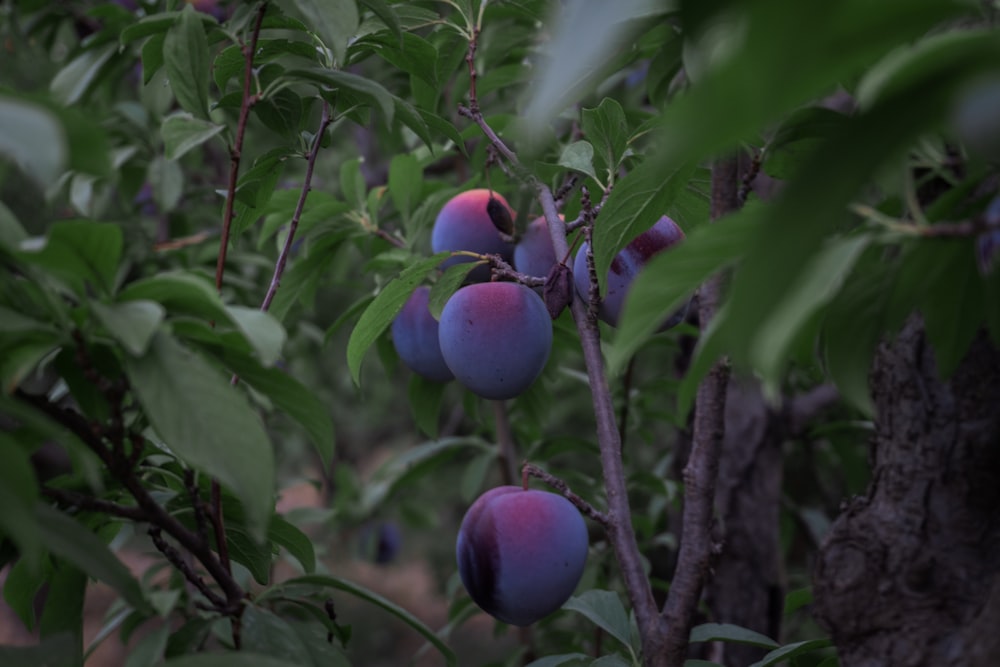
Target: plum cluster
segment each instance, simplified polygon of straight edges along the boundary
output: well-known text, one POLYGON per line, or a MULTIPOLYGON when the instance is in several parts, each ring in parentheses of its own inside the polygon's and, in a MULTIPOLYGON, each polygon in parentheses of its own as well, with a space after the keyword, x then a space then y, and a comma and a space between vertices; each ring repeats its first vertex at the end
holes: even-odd
MULTIPOLYGON (((469 272, 466 284, 447 301, 438 322, 428 309, 429 287, 418 287, 392 323, 392 338, 401 361, 416 373, 433 381, 442 382, 454 379, 474 393, 487 399, 504 400, 521 395, 539 377, 548 360, 552 339, 552 320, 573 295, 567 274, 564 301, 550 311, 538 292, 515 282, 490 282, 491 266, 483 264, 469 272)), ((515 246, 508 233, 513 230, 513 212, 504 197, 487 189, 473 189, 456 195, 445 204, 435 220, 431 241, 433 251, 467 251, 483 255, 496 255, 522 273, 533 276, 548 276, 558 262, 544 217, 531 221, 515 246)), ((651 257, 681 242, 685 235, 679 226, 665 215, 648 230, 636 238, 614 258, 607 276, 607 292, 600 305, 599 318, 615 327, 631 282, 651 257)), ((573 264, 574 286, 580 297, 587 301, 590 287, 586 262, 587 242, 578 249, 573 264)), ((454 255, 442 264, 442 270, 457 263, 477 261, 471 256, 454 255)), ((676 325, 684 315, 681 310, 664 323, 660 330, 676 325)))
POLYGON ((584 520, 578 511, 566 498, 546 491, 526 490, 516 486, 502 486, 487 491, 472 504, 462 521, 457 539, 456 554, 461 579, 470 596, 479 607, 499 620, 517 626, 530 625, 560 608, 570 597, 581 579, 588 553, 588 534, 584 520))

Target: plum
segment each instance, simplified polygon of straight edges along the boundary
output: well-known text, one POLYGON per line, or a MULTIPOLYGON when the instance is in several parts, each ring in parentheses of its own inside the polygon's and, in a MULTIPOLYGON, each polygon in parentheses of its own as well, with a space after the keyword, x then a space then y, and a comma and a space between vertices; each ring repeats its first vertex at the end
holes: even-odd
POLYGON ((570 598, 581 578, 588 553, 588 535, 586 525, 579 511, 563 496, 541 490, 526 490, 516 486, 500 486, 486 492, 475 501, 465 515, 458 534, 456 552, 460 577, 471 598, 486 612, 501 621, 518 626, 530 625, 558 609, 570 598))
MULTIPOLYGON (((445 251, 469 251, 482 254, 498 254, 509 263, 513 258, 513 244, 502 238, 489 213, 490 199, 494 198, 513 218, 513 212, 505 199, 500 195, 487 189, 473 189, 458 194, 446 203, 436 217, 432 232, 431 243, 433 253, 445 251)), ((490 267, 485 265, 473 269, 468 276, 469 283, 489 281, 491 274, 490 267)), ((457 263, 475 261, 469 257, 451 257, 441 264, 444 270, 457 263)))
POLYGON ((550 234, 544 217, 539 217, 530 223, 514 249, 513 262, 516 270, 527 275, 537 277, 545 277, 557 261, 550 234))
POLYGON ((540 375, 548 359, 553 336, 551 319, 541 298, 529 288, 519 283, 492 282, 471 284, 457 290, 444 306, 439 323, 439 343, 445 362, 459 383, 483 398, 502 400, 516 397, 525 391, 540 375))
POLYGON ((415 290, 392 322, 391 329, 393 344, 402 362, 414 372, 429 380, 443 382, 451 380, 454 376, 446 364, 441 351, 438 333, 439 325, 428 309, 430 287, 420 286, 415 290))
MULTIPOLYGON (((612 326, 617 325, 627 293, 632 281, 638 273, 652 257, 682 241, 684 237, 683 230, 669 217, 663 216, 648 230, 639 235, 617 254, 613 260, 607 275, 607 291, 601 303, 598 313, 599 318, 612 326)), ((577 291, 585 301, 589 299, 590 283, 586 260, 588 246, 586 242, 581 245, 574 259, 573 273, 577 291)), ((676 312, 660 327, 661 332, 679 323, 683 318, 686 311, 686 307, 676 312)))

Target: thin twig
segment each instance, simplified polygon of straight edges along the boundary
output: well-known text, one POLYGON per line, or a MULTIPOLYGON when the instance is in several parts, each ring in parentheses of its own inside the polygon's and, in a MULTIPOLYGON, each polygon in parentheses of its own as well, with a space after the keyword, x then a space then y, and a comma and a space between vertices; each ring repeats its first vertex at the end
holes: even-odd
POLYGON ((496 435, 498 446, 498 462, 504 485, 513 485, 517 477, 516 463, 517 459, 517 450, 505 401, 500 400, 490 401, 493 405, 496 435))
MULTIPOLYGON (((695 614, 708 574, 713 551, 712 525, 714 514, 714 501, 721 445, 724 434, 726 393, 729 376, 729 367, 726 359, 716 362, 699 386, 696 399, 691 451, 683 473, 684 483, 683 521, 677 565, 662 615, 668 628, 664 649, 664 664, 668 667, 682 667, 686 658, 689 637, 695 614)), ((718 219, 739 209, 739 163, 736 155, 716 160, 712 170, 712 219, 718 219)), ((718 274, 708 280, 699 291, 699 320, 702 332, 706 330, 715 314, 721 297, 722 275, 718 274)))
POLYGON ((267 311, 270 306, 279 287, 293 244, 301 216, 310 190, 316 160, 319 153, 323 137, 332 120, 331 110, 328 102, 324 101, 320 123, 308 155, 305 176, 298 200, 290 222, 288 234, 277 260, 270 285, 260 308, 261 311, 267 311))
POLYGON ((607 516, 595 508, 583 498, 572 492, 567 483, 536 466, 527 462, 523 462, 521 470, 522 474, 522 487, 528 489, 528 476, 540 479, 550 486, 558 491, 578 508, 585 515, 603 526, 607 527, 609 520, 607 516))
POLYGON ((251 107, 259 101, 259 96, 251 92, 254 79, 253 62, 264 16, 267 9, 267 1, 265 0, 258 8, 249 42, 241 45, 242 54, 245 61, 242 98, 233 147, 230 152, 230 171, 223 220, 223 224, 215 276, 216 289, 221 290, 234 210, 235 198, 242 155, 242 149, 251 107))

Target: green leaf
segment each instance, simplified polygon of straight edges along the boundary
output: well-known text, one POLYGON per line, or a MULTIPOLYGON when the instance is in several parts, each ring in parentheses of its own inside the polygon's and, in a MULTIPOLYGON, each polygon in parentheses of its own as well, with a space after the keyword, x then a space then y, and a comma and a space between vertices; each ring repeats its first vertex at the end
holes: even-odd
POLYGON ((591 143, 584 141, 576 141, 566 146, 561 153, 558 164, 589 176, 599 183, 603 183, 597 176, 593 165, 594 149, 591 143))
POLYGON ((786 291, 779 303, 775 305, 771 316, 756 333, 750 349, 751 361, 762 376, 763 384, 775 387, 781 383, 786 364, 791 356, 789 350, 796 336, 812 316, 834 297, 870 241, 867 235, 828 240, 823 249, 814 255, 794 286, 786 291))
POLYGON ((181 167, 178 163, 163 156, 157 155, 149 164, 147 170, 147 181, 152 184, 154 200, 160 210, 165 213, 170 213, 177 207, 183 194, 184 184, 184 174, 181 167))
POLYGON ((85 293, 88 285, 109 295, 113 293, 117 270, 123 247, 122 229, 115 224, 77 220, 56 222, 52 226, 42 248, 37 251, 21 253, 21 257, 43 267, 63 280, 79 294, 85 293))
POLYGON ((702 642, 719 641, 739 643, 771 649, 780 646, 776 641, 760 633, 733 624, 705 623, 692 628, 689 641, 693 643, 702 642))
POLYGON ((399 18, 396 13, 393 6, 383 0, 360 0, 362 4, 368 7, 386 26, 390 31, 393 37, 398 40, 402 40, 411 33, 403 33, 399 18))
POLYGON ((280 358, 287 335, 282 325, 271 314, 255 308, 233 305, 227 305, 228 319, 238 327, 253 347, 263 365, 270 366, 280 358))
POLYGON ((91 309, 96 318, 107 331, 122 344, 129 353, 136 356, 144 354, 152 337, 158 329, 165 316, 165 309, 156 302, 145 300, 136 300, 106 305, 96 301, 91 302, 91 309))
POLYGON ((282 175, 287 156, 283 149, 277 149, 258 158, 251 169, 241 176, 238 184, 234 209, 235 214, 231 226, 231 242, 235 243, 240 235, 262 216, 271 199, 278 181, 282 175))
POLYGON ((225 129, 225 125, 219 125, 193 117, 190 113, 182 112, 177 112, 165 118, 161 126, 161 134, 163 138, 166 158, 175 161, 192 149, 204 143, 225 129))
POLYGON ((163 45, 164 65, 171 87, 178 102, 183 109, 199 117, 208 119, 210 70, 211 64, 207 38, 203 22, 193 7, 188 6, 181 13, 175 25, 168 31, 163 45))
POLYGON ((593 145, 608 174, 606 182, 615 180, 617 169, 626 152, 628 141, 628 126, 624 111, 618 102, 610 98, 604 98, 597 108, 582 110, 582 126, 583 132, 593 145))
POLYGON ((277 368, 266 368, 254 359, 234 354, 225 354, 225 362, 238 376, 255 390, 267 396, 276 407, 298 422, 307 431, 325 467, 332 461, 335 439, 334 428, 328 407, 311 391, 286 372, 277 368))
POLYGON ((242 503, 251 535, 256 540, 263 540, 273 508, 274 471, 274 453, 259 418, 242 394, 231 387, 229 381, 200 357, 181 345, 173 338, 162 332, 155 336, 147 354, 141 358, 125 358, 126 372, 139 401, 156 431, 173 453, 186 463, 216 478, 230 489, 242 503))
POLYGON ((351 38, 356 34, 360 21, 356 0, 295 0, 296 5, 303 16, 307 25, 311 26, 333 53, 336 63, 344 65, 347 46, 351 38))
MULTIPOLYGON (((436 633, 408 611, 378 594, 352 582, 334 576, 314 575, 308 575, 303 577, 295 578, 285 581, 277 587, 270 589, 270 592, 280 591, 282 587, 297 586, 313 586, 344 591, 352 595, 375 605, 401 620, 415 630, 440 652, 449 666, 457 666, 457 659, 453 651, 438 637, 436 633)), ((267 595, 269 591, 265 591, 262 595, 267 595)))
POLYGON ((158 274, 129 284, 119 293, 119 301, 144 300, 155 301, 165 306, 169 311, 196 316, 209 321, 227 322, 231 319, 229 312, 212 284, 199 275, 179 271, 158 274))
POLYGON ((271 520, 268 530, 268 537, 276 544, 286 549, 290 555, 296 559, 307 574, 312 574, 316 566, 316 557, 311 539, 297 527, 278 515, 274 515, 271 520))
POLYGON ((401 272, 395 279, 388 283, 365 310, 350 336, 347 347, 347 356, 350 373, 355 384, 359 386, 361 364, 369 348, 391 323, 413 291, 450 253, 439 253, 429 258, 425 258, 412 264, 401 272))
POLYGON ((615 53, 624 46, 629 36, 641 25, 633 19, 670 10, 670 3, 659 0, 620 0, 613 3, 569 3, 561 6, 560 11, 550 19, 554 32, 545 51, 544 65, 526 92, 527 105, 524 114, 529 134, 538 135, 558 113, 581 98, 598 82, 615 53))
POLYGON ((270 579, 273 552, 270 544, 266 541, 261 541, 253 538, 241 526, 237 525, 227 516, 226 534, 227 544, 232 559, 245 567, 257 584, 266 585, 270 579))
POLYGON ((783 614, 787 615, 813 602, 813 594, 811 585, 790 591, 785 595, 783 614))
POLYGON ((293 79, 299 79, 319 83, 330 87, 336 90, 345 90, 356 94, 366 103, 380 110, 383 122, 391 128, 393 119, 395 106, 394 96, 380 84, 370 79, 357 75, 341 71, 316 67, 314 68, 296 69, 285 72, 284 76, 293 79))
POLYGON ((670 204, 684 189, 694 170, 694 165, 678 167, 671 172, 661 171, 652 161, 646 161, 618 182, 598 216, 593 231, 593 248, 595 265, 602 295, 606 290, 607 273, 616 254, 638 235, 652 227, 659 218, 670 213, 670 204))
POLYGON ((432 285, 428 300, 428 310, 435 319, 439 320, 444 307, 453 294, 462 286, 470 272, 483 264, 479 262, 462 262, 450 266, 438 280, 432 285))
POLYGON ((50 85, 50 89, 57 100, 66 106, 70 106, 80 101, 94 83, 101 71, 117 50, 117 45, 112 43, 92 50, 83 51, 56 74, 50 85))
POLYGON ((675 311, 692 292, 710 276, 736 262, 741 256, 749 239, 753 237, 757 224, 743 217, 732 217, 699 227, 689 234, 684 241, 666 252, 653 257, 632 282, 625 302, 617 331, 607 351, 608 373, 615 374, 621 372, 641 346, 651 337, 669 314, 675 311))
POLYGON ((628 615, 617 593, 605 590, 589 590, 578 596, 571 597, 561 608, 578 612, 606 631, 613 637, 619 640, 623 645, 631 650, 631 628, 628 615))
POLYGON ((0 431, 0 507, 4 508, 0 515, 0 532, 11 539, 17 546, 21 556, 20 560, 34 571, 38 571, 41 543, 35 521, 35 505, 39 498, 38 483, 27 452, 10 436, 0 431))
POLYGON ((0 388, 4 393, 11 394, 38 366, 42 361, 56 350, 60 342, 56 334, 49 333, 40 335, 36 338, 25 340, 3 350, 3 355, 0 359, 0 388))
POLYGON ((302 663, 286 661, 275 657, 244 651, 235 652, 191 654, 171 659, 164 663, 164 667, 302 667, 302 663))
MULTIPOLYGON (((51 572, 51 567, 39 567, 43 564, 37 561, 31 562, 24 558, 19 558, 7 571, 2 591, 3 599, 30 632, 34 632, 36 628, 36 613, 35 602, 38 593, 45 584, 51 572)), ((32 521, 34 521, 34 512, 32 507, 32 521)), ((0 656, 2 656, 3 647, 0 647, 0 656)))
POLYGON ((414 156, 409 154, 401 154, 394 157, 390 162, 388 178, 388 190, 394 204, 402 215, 404 220, 408 220, 413 210, 420 200, 423 187, 423 172, 418 159, 414 156))
POLYGON ((829 647, 833 645, 829 639, 813 639, 786 645, 768 653, 761 661, 754 663, 749 667, 770 667, 786 661, 792 658, 817 650, 829 647))
POLYGON ((36 520, 42 542, 50 552, 72 564, 91 577, 107 584, 117 591, 128 604, 141 613, 150 614, 154 612, 137 580, 97 535, 60 511, 40 503, 36 508, 36 520))
POLYGON ((142 47, 141 56, 143 75, 143 85, 148 84, 152 78, 164 65, 164 50, 165 34, 156 34, 146 41, 142 47))
POLYGON ((66 134, 58 117, 42 106, 7 96, 0 96, 0 156, 5 156, 20 166, 44 188, 54 184, 65 168, 69 151, 66 134))

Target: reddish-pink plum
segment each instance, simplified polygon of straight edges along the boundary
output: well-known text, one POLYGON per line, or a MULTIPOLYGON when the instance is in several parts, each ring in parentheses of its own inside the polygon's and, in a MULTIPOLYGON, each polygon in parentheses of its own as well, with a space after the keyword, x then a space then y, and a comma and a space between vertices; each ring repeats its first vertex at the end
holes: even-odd
MULTIPOLYGON (((681 242, 684 238, 684 234, 680 227, 669 217, 663 216, 648 230, 638 236, 617 254, 613 260, 607 275, 607 291, 601 303, 598 315, 600 319, 613 326, 617 325, 628 290, 634 278, 652 257, 681 242)), ((579 249, 574 260, 573 272, 577 291, 585 301, 589 298, 590 284, 586 261, 588 243, 584 242, 579 249)), ((679 323, 683 316, 685 308, 667 319, 660 331, 664 330, 679 323)))
POLYGON ((443 382, 450 380, 454 377, 445 362, 441 351, 438 333, 439 325, 430 312, 428 306, 430 287, 420 286, 412 294, 393 321, 391 328, 393 344, 402 362, 414 372, 432 381, 443 382))
MULTIPOLYGON (((447 202, 436 217, 432 232, 431 243, 433 253, 445 251, 469 251, 481 254, 497 254, 510 263, 513 257, 513 244, 503 239, 490 217, 488 210, 491 195, 513 216, 513 212, 504 197, 487 189, 474 189, 460 193, 447 202)), ((472 270, 468 278, 470 282, 482 282, 490 279, 490 268, 484 265, 472 270)), ((476 261, 469 257, 451 257, 442 263, 442 270, 457 263, 476 261)))
POLYGON ((540 375, 548 359, 552 341, 552 323, 542 299, 531 289, 519 283, 491 282, 471 284, 461 288, 448 300, 442 312, 439 327, 440 347, 447 365, 460 383, 474 393, 485 398, 499 400, 513 398, 524 392, 540 375))
POLYGON ((585 566, 588 548, 588 535, 585 523, 578 510, 563 496, 541 490, 525 490, 516 486, 501 486, 488 491, 479 497, 468 510, 460 527, 456 548, 460 577, 471 598, 485 611, 499 620, 516 626, 527 626, 559 609, 571 596, 580 580, 585 566))

